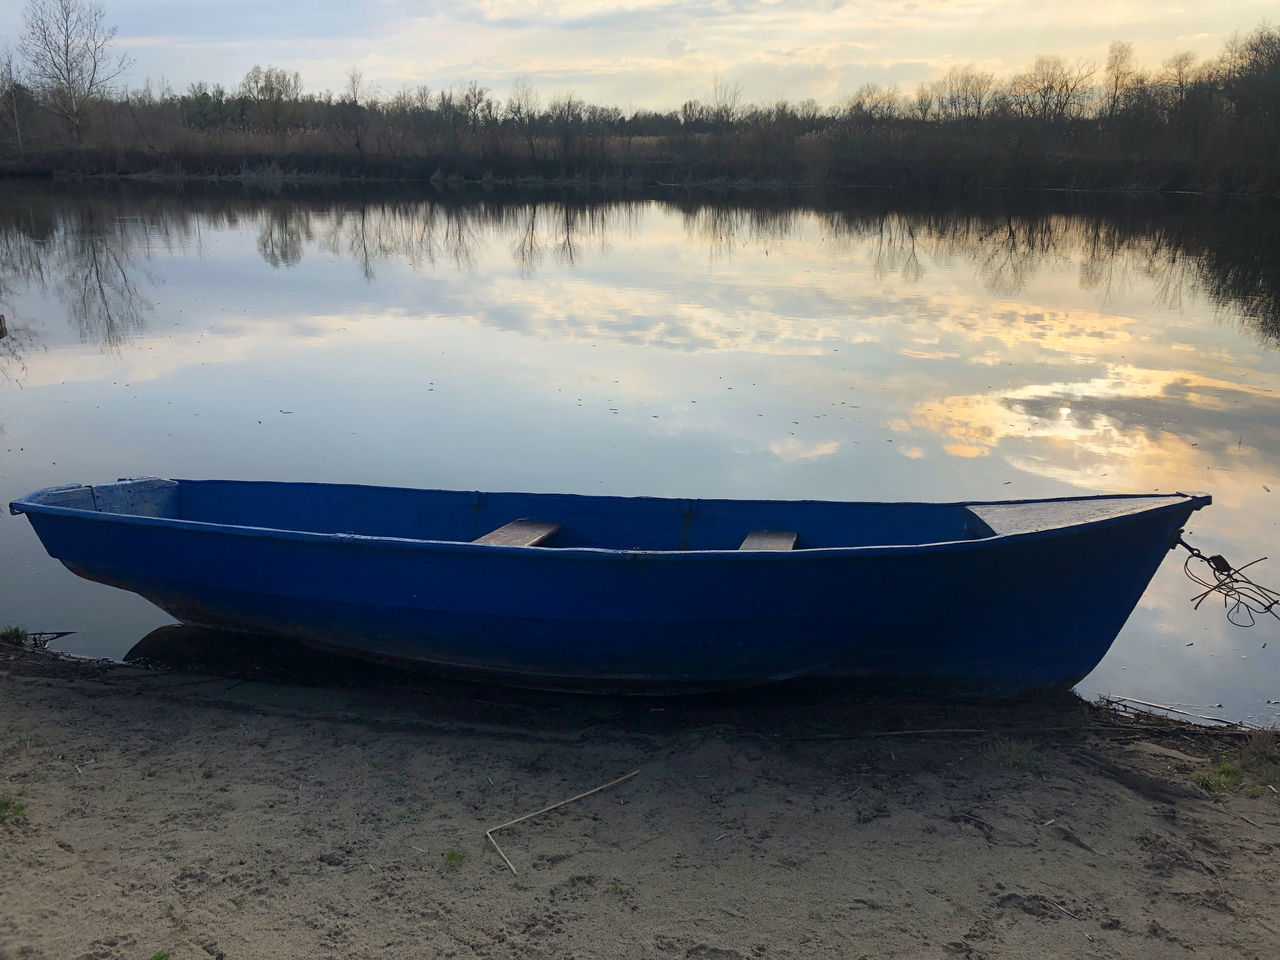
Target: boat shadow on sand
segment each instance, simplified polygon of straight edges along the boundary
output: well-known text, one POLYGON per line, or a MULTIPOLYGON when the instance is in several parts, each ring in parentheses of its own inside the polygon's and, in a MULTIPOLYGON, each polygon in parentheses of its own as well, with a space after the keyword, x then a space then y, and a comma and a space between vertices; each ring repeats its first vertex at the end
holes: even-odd
POLYGON ((264 708, 285 699, 306 713, 340 703, 343 714, 375 723, 391 719, 481 726, 524 736, 569 736, 587 733, 664 734, 719 725, 729 732, 790 740, 839 739, 913 731, 973 733, 1061 732, 1071 736, 1099 723, 1114 722, 1114 714, 1065 690, 1041 690, 1015 697, 969 697, 947 686, 923 687, 917 682, 894 685, 882 679, 864 681, 801 678, 737 690, 675 695, 606 695, 526 689, 440 675, 426 666, 380 663, 337 655, 286 639, 216 631, 174 624, 155 629, 126 653, 125 663, 151 671, 167 685, 190 682, 192 690, 204 681, 237 693, 237 700, 262 698, 264 708))

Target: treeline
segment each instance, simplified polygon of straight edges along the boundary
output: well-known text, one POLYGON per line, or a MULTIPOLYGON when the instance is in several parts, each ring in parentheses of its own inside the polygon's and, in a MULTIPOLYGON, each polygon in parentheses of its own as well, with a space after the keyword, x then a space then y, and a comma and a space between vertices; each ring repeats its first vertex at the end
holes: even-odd
POLYGON ((707 101, 689 100, 677 110, 627 112, 564 95, 547 100, 523 81, 503 100, 477 82, 437 91, 424 86, 380 98, 353 71, 342 93, 305 93, 300 75, 273 67, 254 67, 234 90, 198 82, 183 93, 148 86, 122 94, 100 89, 69 110, 54 84, 33 82, 11 63, 0 74, 0 162, 11 172, 207 176, 542 180, 972 187, 977 186, 1280 192, 1280 31, 1265 26, 1228 42, 1218 58, 1198 63, 1190 53, 1173 56, 1155 71, 1137 67, 1129 43, 1113 43, 1105 65, 1040 56, 1030 68, 1004 80, 969 65, 910 92, 868 83, 837 107, 824 108, 814 101, 744 104, 739 89, 719 82, 707 101))

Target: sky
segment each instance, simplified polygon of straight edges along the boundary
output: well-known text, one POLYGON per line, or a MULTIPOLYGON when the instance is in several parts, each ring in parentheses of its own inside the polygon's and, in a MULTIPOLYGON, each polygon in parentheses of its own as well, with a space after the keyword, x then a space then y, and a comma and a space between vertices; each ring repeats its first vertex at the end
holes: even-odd
MULTIPOLYGON (((198 0, 104 0, 106 22, 118 28, 117 47, 135 60, 124 79, 131 87, 164 83, 180 93, 197 80, 234 87, 252 66, 269 64, 300 72, 307 92, 342 91, 351 68, 359 68, 369 88, 384 96, 425 84, 433 91, 475 80, 503 99, 517 79, 526 79, 546 100, 570 92, 587 101, 629 108, 674 109, 688 99, 710 100, 715 83, 739 91, 743 103, 814 98, 824 106, 837 104, 864 83, 899 84, 905 92, 957 65, 972 63, 1003 78, 1046 53, 1103 64, 1112 40, 1130 41, 1139 65, 1154 68, 1180 50, 1213 58, 1233 33, 1280 21, 1280 0, 1213 0, 1206 2, 1035 0, 515 0, 275 0, 198 0)), ((22 32, 22 0, 8 0, 0 6, 0 43, 16 44, 22 32)))

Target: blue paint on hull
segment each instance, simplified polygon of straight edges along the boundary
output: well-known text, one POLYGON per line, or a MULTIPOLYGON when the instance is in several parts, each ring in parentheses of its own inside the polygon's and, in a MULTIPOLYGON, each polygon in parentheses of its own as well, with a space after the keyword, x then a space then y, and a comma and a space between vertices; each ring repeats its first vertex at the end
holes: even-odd
POLYGON ((81 576, 137 592, 185 623, 293 637, 331 649, 379 659, 410 660, 529 686, 599 689, 704 689, 746 685, 806 674, 936 678, 999 693, 1077 681, 1101 660, 1167 552, 1171 535, 1209 498, 1171 497, 1132 513, 1080 524, 977 538, 966 505, 671 500, 514 494, 474 494, 331 485, 139 481, 90 487, 51 488, 10 504, 27 515, 49 553, 81 576), (465 541, 520 516, 564 523, 563 547, 480 546, 465 541), (799 529, 801 550, 756 552, 732 549, 748 529, 799 529), (881 541, 834 547, 823 538, 858 538, 881 541))

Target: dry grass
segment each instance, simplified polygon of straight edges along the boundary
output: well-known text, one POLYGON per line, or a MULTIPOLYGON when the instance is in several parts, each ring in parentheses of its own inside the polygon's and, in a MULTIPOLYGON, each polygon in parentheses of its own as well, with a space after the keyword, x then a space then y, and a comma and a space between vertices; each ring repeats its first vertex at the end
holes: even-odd
POLYGON ((1240 753, 1239 764, 1251 777, 1265 786, 1275 788, 1280 787, 1280 746, 1277 742, 1277 734, 1274 728, 1253 730, 1240 753))
POLYGON ((981 749, 981 754, 992 763, 1022 772, 1039 773, 1045 768, 1047 756, 1044 750, 1029 741, 1011 737, 998 737, 986 742, 981 749))
POLYGON ((6 644, 12 646, 20 647, 28 645, 30 637, 26 630, 17 626, 10 626, 0 630, 0 644, 6 644))

